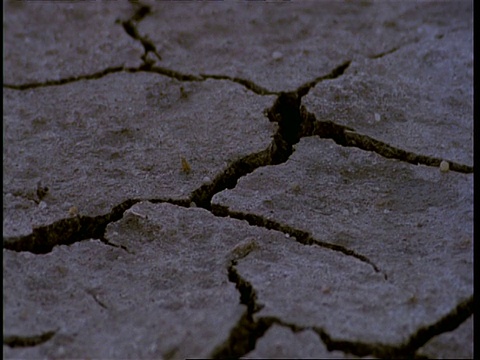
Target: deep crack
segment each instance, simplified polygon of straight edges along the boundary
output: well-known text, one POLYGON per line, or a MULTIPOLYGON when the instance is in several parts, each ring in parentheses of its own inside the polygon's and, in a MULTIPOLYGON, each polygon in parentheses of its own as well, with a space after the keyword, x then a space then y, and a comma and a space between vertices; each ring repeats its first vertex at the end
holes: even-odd
POLYGON ((314 245, 344 254, 344 255, 353 257, 371 266, 375 272, 382 274, 386 281, 388 278, 387 274, 382 271, 370 260, 366 256, 359 254, 354 251, 337 244, 320 241, 315 239, 306 231, 300 230, 273 220, 268 219, 256 214, 233 211, 224 206, 214 204, 211 210, 214 215, 222 217, 229 217, 247 221, 250 225, 278 231, 287 234, 301 244, 310 246, 314 245))
POLYGON ((420 328, 403 343, 396 345, 373 342, 369 343, 356 341, 342 340, 333 339, 323 327, 313 326, 303 326, 286 322, 277 317, 261 317, 256 321, 269 324, 269 326, 276 324, 290 329, 296 333, 301 331, 310 330, 316 333, 329 351, 339 351, 360 357, 373 356, 377 358, 400 359, 427 358, 417 353, 418 350, 434 337, 447 332, 453 331, 471 316, 474 312, 473 295, 468 298, 460 302, 457 306, 435 323, 420 328))
POLYGON ((262 319, 255 321, 252 315, 263 307, 257 303, 257 296, 252 284, 242 278, 235 267, 237 263, 234 259, 228 267, 228 278, 230 282, 234 283, 236 288, 240 294, 240 303, 246 306, 247 309, 235 326, 231 330, 229 335, 225 342, 216 347, 210 356, 213 359, 237 359, 246 354, 254 349, 259 338, 261 338, 274 322, 262 319))
POLYGON ((105 231, 108 224, 119 220, 124 216, 124 212, 140 201, 149 201, 153 203, 168 203, 179 206, 186 207, 190 207, 190 201, 186 199, 129 199, 113 207, 109 213, 93 217, 79 215, 61 219, 51 224, 34 228, 30 234, 23 236, 4 237, 3 242, 4 249, 12 250, 17 252, 26 251, 38 254, 43 254, 51 252, 54 247, 60 245, 70 245, 77 242, 92 239, 98 239, 106 245, 121 248, 130 253, 132 253, 126 246, 110 243, 105 237, 105 231))
POLYGON ((141 58, 145 64, 153 64, 153 60, 147 58, 150 52, 156 56, 158 60, 162 60, 155 46, 151 40, 146 36, 142 36, 138 31, 137 27, 137 23, 144 19, 151 11, 150 7, 146 5, 139 5, 139 7, 132 17, 130 19, 123 21, 117 20, 117 23, 121 23, 126 33, 135 40, 140 42, 144 48, 144 53, 141 58))
POLYGON ((367 56, 371 59, 378 59, 390 54, 391 54, 399 50, 401 48, 399 47, 394 47, 389 50, 375 54, 374 54, 367 56))
MULTIPOLYGON (((399 149, 365 135, 358 134, 351 128, 336 124, 331 121, 319 121, 301 105, 301 98, 319 81, 336 78, 344 73, 351 61, 348 61, 325 75, 303 85, 295 92, 281 92, 270 109, 265 110, 269 120, 278 124, 278 128, 269 146, 262 151, 245 156, 232 163, 210 183, 202 185, 191 193, 188 204, 182 200, 177 203, 182 206, 188 206, 192 202, 201 207, 211 211, 211 200, 214 195, 226 189, 234 188, 240 178, 263 166, 276 165, 286 162, 294 150, 293 146, 303 137, 316 135, 320 137, 333 139, 339 145, 357 147, 364 150, 376 152, 382 156, 412 163, 439 167, 442 159, 419 155, 399 149)), ((140 200, 128 200, 113 209, 109 214, 95 217, 79 216, 60 220, 50 225, 36 228, 27 236, 4 238, 4 248, 19 251, 30 251, 36 253, 49 252, 55 245, 68 244, 90 238, 104 239, 103 234, 108 223, 120 219, 124 211, 140 200)), ((237 213, 238 218, 248 218, 251 223, 256 225, 292 233, 299 242, 312 243, 338 251, 368 263, 378 272, 378 268, 365 257, 337 245, 320 242, 313 239, 307 234, 300 234, 291 229, 286 229, 284 225, 271 223, 255 215, 237 213)), ((124 71, 132 72, 143 71, 155 72, 184 81, 202 81, 207 78, 178 73, 164 68, 147 66, 149 68, 114 68, 92 75, 67 79, 62 81, 75 81, 79 79, 98 78, 113 72, 124 71)), ((450 161, 450 170, 468 173, 473 172, 473 167, 456 163, 450 161)), ((21 89, 42 86, 37 84, 15 86, 14 88, 21 89)), ((161 200, 159 202, 169 202, 175 204, 175 200, 161 200)), ((245 82, 244 86, 255 88, 252 84, 245 82)), ((61 81, 51 83, 46 85, 58 85, 61 81)), ((225 211, 216 209, 217 215, 225 211)), ((142 14, 149 11, 141 10, 142 14)), ((266 90, 256 90, 262 92, 266 90)))
POLYGON ((446 315, 436 322, 432 324, 420 328, 406 340, 403 344, 397 345, 393 345, 377 343, 367 343, 332 339, 323 329, 316 327, 312 328, 320 337, 327 347, 328 351, 338 350, 358 356, 367 356, 372 355, 378 358, 399 358, 403 359, 416 358, 416 351, 437 335, 454 330, 472 315, 474 311, 473 295, 462 301, 446 315))
POLYGON ((118 66, 116 67, 110 67, 98 72, 91 74, 75 76, 67 77, 62 79, 56 80, 49 80, 42 82, 36 82, 17 85, 13 84, 3 84, 3 87, 16 90, 25 90, 37 88, 42 87, 57 86, 79 81, 84 80, 89 80, 98 79, 110 74, 115 73, 122 72, 128 70, 122 66, 118 66))
POLYGON ((31 336, 9 335, 4 335, 3 340, 4 345, 8 346, 12 348, 23 347, 31 347, 39 345, 48 341, 55 335, 57 331, 50 331, 37 335, 31 336))
POLYGON ((416 351, 436 336, 454 330, 470 317, 474 312, 473 295, 462 301, 453 309, 435 323, 420 328, 403 343, 396 345, 373 342, 369 343, 356 341, 333 339, 324 328, 316 326, 304 326, 296 324, 288 323, 277 317, 269 316, 254 319, 253 315, 264 307, 258 303, 256 292, 252 284, 243 278, 236 269, 237 261, 233 260, 228 267, 228 280, 233 283, 240 294, 240 303, 246 306, 247 310, 231 331, 227 339, 214 350, 210 357, 216 359, 232 359, 241 357, 255 349, 256 344, 259 340, 273 324, 289 328, 295 333, 307 330, 314 331, 325 345, 328 351, 339 351, 361 357, 372 356, 379 358, 393 358, 398 359, 425 358, 416 351))
POLYGON ((474 314, 474 302, 473 295, 457 304, 457 306, 435 323, 418 329, 416 333, 411 336, 404 345, 401 346, 401 352, 410 353, 421 347, 434 337, 443 333, 453 331, 471 316, 474 314))
MULTIPOLYGON (((421 164, 428 166, 439 167, 441 162, 445 160, 444 159, 421 155, 420 155, 397 148, 368 136, 360 134, 345 128, 341 134, 331 137, 334 141, 344 146, 350 146, 359 148, 363 150, 376 152, 378 154, 386 158, 391 158, 417 165, 421 164)), ((464 173, 473 173, 473 166, 464 165, 450 160, 446 160, 449 164, 449 170, 464 173)))
MULTIPOLYGON (((349 60, 324 76, 318 77, 300 86, 296 92, 274 92, 257 85, 253 81, 225 75, 187 74, 155 65, 153 60, 147 57, 152 52, 161 62, 161 57, 152 41, 138 32, 137 24, 151 12, 150 6, 141 5, 130 19, 120 22, 127 35, 143 44, 144 52, 141 58, 144 64, 137 68, 113 67, 88 75, 74 76, 56 80, 19 85, 4 84, 5 88, 20 90, 61 85, 77 81, 96 79, 118 72, 146 72, 155 73, 182 81, 228 80, 239 84, 259 95, 278 95, 274 105, 266 112, 270 121, 277 122, 278 128, 269 146, 262 151, 245 156, 233 162, 209 184, 205 184, 193 191, 187 200, 158 199, 148 200, 154 203, 169 203, 189 208, 191 202, 210 211, 213 215, 223 217, 227 216, 246 221, 251 225, 279 231, 288 234, 303 245, 315 245, 337 251, 369 264, 377 272, 382 272, 368 258, 344 247, 316 240, 309 233, 254 214, 231 211, 225 206, 211 204, 212 197, 223 190, 234 188, 240 178, 263 166, 280 164, 286 162, 294 150, 293 146, 303 137, 310 136, 332 139, 339 145, 359 148, 363 150, 375 152, 381 156, 411 163, 438 167, 443 159, 420 155, 397 148, 365 135, 357 133, 354 129, 327 121, 319 121, 301 105, 301 99, 321 81, 337 78, 343 74, 350 65, 349 60)), ((251 283, 241 277, 236 268, 238 258, 228 265, 228 278, 240 293, 240 303, 246 306, 246 311, 234 328, 225 342, 213 351, 211 358, 238 358, 255 349, 256 343, 273 324, 285 326, 296 332, 306 330, 314 330, 330 351, 337 350, 356 355, 395 358, 409 358, 418 357, 416 351, 434 337, 445 332, 454 330, 474 313, 473 296, 461 302, 449 313, 433 324, 420 328, 401 345, 335 340, 321 327, 304 327, 294 324, 289 324, 276 317, 253 317, 262 307, 257 300, 257 294, 251 283)), ((36 228, 27 236, 4 238, 4 248, 16 251, 29 251, 35 253, 46 253, 59 244, 69 244, 91 238, 99 238, 107 245, 116 246, 104 238, 106 228, 109 223, 120 220, 125 211, 141 200, 129 199, 116 206, 107 214, 95 217, 77 216, 60 220, 49 225, 36 228)), ((25 347, 39 345, 51 339, 57 331, 51 331, 35 336, 4 336, 4 345, 11 347, 25 347)), ((473 173, 473 167, 449 161, 450 170, 465 173, 473 173)), ((38 204, 49 189, 40 187, 37 191, 37 198, 31 198, 38 204)), ((398 46, 387 51, 368 57, 375 59, 397 51, 398 46)), ((93 293, 89 293, 100 307, 107 308, 93 293)))
POLYGON ((107 225, 122 218, 124 211, 132 206, 140 200, 127 200, 116 206, 107 214, 94 217, 77 215, 72 217, 59 220, 49 225, 34 228, 32 232, 25 236, 17 236, 4 238, 3 243, 4 249, 16 251, 27 251, 38 254, 49 253, 56 245, 68 245, 80 241, 92 238, 102 239, 107 225))
POLYGON ((329 74, 315 78, 315 79, 306 83, 298 88, 296 92, 300 98, 308 94, 308 92, 320 82, 326 80, 330 80, 335 79, 343 75, 346 70, 351 64, 351 60, 349 60, 332 70, 329 74))
POLYGON ((266 114, 270 120, 278 123, 278 128, 276 132, 273 136, 273 140, 267 148, 259 152, 245 156, 231 163, 225 171, 214 178, 212 182, 204 185, 192 192, 190 199, 198 206, 211 210, 211 199, 217 193, 226 189, 230 189, 236 186, 238 179, 252 172, 257 168, 272 165, 277 165, 286 162, 293 151, 293 145, 297 143, 302 135, 305 131, 303 128, 304 123, 300 111, 300 97, 295 93, 282 93, 277 98, 271 109, 266 110, 266 114))
POLYGON ((240 84, 249 90, 250 90, 259 95, 278 95, 280 92, 274 92, 264 88, 256 84, 250 80, 225 75, 203 74, 199 75, 204 79, 227 80, 240 84))

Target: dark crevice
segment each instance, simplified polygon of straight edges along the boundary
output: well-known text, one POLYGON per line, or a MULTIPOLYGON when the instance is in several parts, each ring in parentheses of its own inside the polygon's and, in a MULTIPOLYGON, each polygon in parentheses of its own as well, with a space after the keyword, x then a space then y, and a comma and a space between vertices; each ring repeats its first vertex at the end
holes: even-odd
POLYGON ((203 77, 189 74, 185 74, 166 68, 158 66, 154 66, 148 63, 143 65, 138 68, 131 68, 127 70, 130 72, 146 72, 155 73, 169 77, 181 81, 202 81, 206 80, 203 77))
POLYGON ((300 98, 308 94, 308 92, 320 82, 326 80, 331 80, 339 77, 344 74, 344 73, 349 66, 350 66, 351 62, 350 60, 349 60, 332 70, 329 74, 322 76, 318 77, 315 79, 306 83, 298 88, 296 92, 300 98))
POLYGON ((138 8, 135 13, 131 18, 132 21, 139 22, 144 19, 147 15, 151 13, 151 9, 149 6, 140 4, 136 2, 134 2, 132 3, 138 7, 138 8))
POLYGON ((312 327, 311 330, 315 331, 326 345, 329 351, 337 350, 363 357, 364 356, 374 356, 378 358, 402 359, 419 358, 424 358, 426 357, 416 354, 417 350, 424 345, 435 336, 454 330, 472 315, 474 307, 473 300, 473 295, 471 297, 461 302, 448 314, 435 323, 421 328, 407 340, 404 344, 396 345, 392 345, 377 343, 366 343, 332 339, 322 328, 312 327))
MULTIPOLYGON (((315 135, 320 137, 334 140, 338 144, 347 147, 356 147, 363 150, 374 152, 386 158, 394 159, 410 163, 416 165, 424 165, 438 167, 444 159, 421 155, 406 151, 392 146, 388 144, 365 135, 357 133, 352 128, 337 124, 331 121, 317 121, 314 115, 304 110, 302 112, 308 119, 303 122, 309 124, 313 124, 313 131, 303 136, 308 136, 315 135)), ((450 170, 462 173, 473 173, 473 167, 448 160, 450 170)))
MULTIPOLYGON (((400 149, 365 135, 357 133, 353 128, 337 124, 331 121, 321 121, 317 120, 314 114, 308 112, 304 106, 300 106, 300 111, 301 117, 300 122, 302 126, 300 133, 302 137, 315 135, 321 138, 326 138, 334 140, 339 145, 350 147, 356 147, 363 150, 374 152, 386 158, 396 159, 416 165, 424 165, 438 167, 444 159, 437 158, 424 155, 420 155, 400 149)), ((462 173, 473 173, 473 166, 464 165, 448 160, 444 161, 448 161, 450 170, 462 173)))
MULTIPOLYGON (((312 113, 308 113, 310 120, 307 122, 314 122, 314 128, 312 134, 320 137, 334 140, 339 145, 347 147, 356 147, 363 150, 374 152, 386 158, 395 159, 417 165, 422 165, 438 167, 444 159, 437 158, 424 155, 420 155, 400 149, 383 142, 362 134, 357 133, 353 129, 346 126, 336 124, 331 121, 317 121, 312 113)), ((473 173, 473 167, 448 160, 450 170, 462 173, 473 173)))
MULTIPOLYGON (((420 155, 397 148, 368 136, 360 134, 345 128, 342 135, 331 137, 334 141, 345 146, 350 146, 357 147, 363 150, 376 152, 378 154, 386 158, 391 158, 417 165, 421 164, 429 166, 438 167, 444 159, 437 158, 423 155, 420 155), (346 145, 342 144, 343 141, 346 145)), ((450 170, 462 173, 473 173, 473 166, 461 164, 449 160, 445 160, 448 161, 450 170)))
POLYGON ((134 73, 143 72, 154 73, 181 81, 190 82, 200 82, 208 79, 227 80, 240 84, 249 90, 260 95, 265 95, 278 94, 278 93, 267 90, 249 80, 242 79, 228 76, 216 75, 195 75, 183 73, 163 67, 154 65, 148 61, 138 67, 125 67, 121 66, 109 68, 92 74, 67 77, 67 78, 56 80, 49 80, 42 82, 37 82, 17 85, 13 84, 3 84, 3 87, 15 90, 27 90, 41 87, 58 86, 84 80, 92 80, 99 79, 110 74, 121 72, 134 73))
POLYGON ((190 198, 196 205, 211 210, 211 199, 217 193, 225 189, 230 189, 236 186, 238 179, 252 172, 257 168, 269 165, 276 165, 285 162, 293 152, 293 145, 298 142, 301 136, 302 126, 302 120, 299 109, 300 99, 295 93, 281 93, 278 97, 271 109, 267 110, 267 114, 270 120, 278 123, 278 130, 274 135, 271 144, 265 149, 259 152, 245 156, 231 163, 225 171, 214 178, 210 184, 205 184, 198 189, 192 192, 190 198))
POLYGON ((376 342, 368 343, 358 341, 340 340, 333 339, 322 327, 314 326, 303 326, 286 322, 277 317, 268 316, 255 319, 253 315, 263 308, 257 300, 257 295, 253 285, 241 276, 236 268, 237 261, 233 260, 228 267, 228 280, 233 283, 240 294, 240 303, 248 308, 237 323, 232 329, 227 339, 214 350, 210 357, 214 359, 232 359, 241 357, 255 349, 257 342, 273 324, 289 328, 295 333, 307 330, 314 331, 319 337, 329 351, 339 351, 361 357, 372 356, 379 358, 393 358, 397 359, 422 358, 427 358, 417 353, 418 349, 436 336, 454 330, 470 317, 474 312, 473 295, 462 301, 449 313, 433 324, 419 328, 416 332, 409 337, 406 342, 396 345, 384 344, 376 342))
POLYGON ((209 183, 203 185, 191 193, 190 200, 197 206, 210 210, 211 208, 211 198, 217 193, 225 189, 230 189, 235 187, 239 178, 248 174, 260 167, 265 166, 271 163, 271 152, 269 148, 260 152, 248 155, 230 164, 224 172, 218 175, 209 183))
POLYGON ((16 90, 24 90, 42 87, 57 86, 83 80, 87 80, 98 79, 110 74, 125 71, 125 69, 122 65, 117 67, 107 68, 107 69, 91 74, 68 77, 63 79, 55 80, 48 80, 44 82, 37 82, 18 85, 8 84, 3 84, 3 87, 16 90))
POLYGON ((268 319, 261 319, 256 322, 253 318, 253 314, 259 311, 263 307, 257 303, 257 295, 251 283, 242 278, 235 267, 237 263, 234 259, 230 264, 228 268, 228 278, 230 282, 234 283, 240 294, 240 303, 246 306, 247 309, 235 326, 231 330, 229 335, 225 342, 215 348, 210 356, 213 359, 237 359, 254 349, 259 338, 261 338, 273 323, 268 319))
POLYGON ((415 334, 413 334, 401 348, 403 352, 409 353, 421 347, 434 337, 443 333, 452 331, 456 329, 472 315, 474 314, 474 302, 473 295, 460 302, 452 311, 451 311, 434 324, 420 328, 415 334))
POLYGON ((227 340, 222 344, 216 347, 209 358, 214 359, 237 359, 254 350, 258 339, 262 337, 271 326, 274 323, 261 319, 257 321, 252 320, 247 311, 231 331, 227 340))
POLYGON ((162 60, 155 46, 151 40, 147 36, 143 36, 139 34, 137 27, 138 22, 142 21, 151 11, 151 7, 144 5, 139 5, 139 7, 135 13, 130 19, 123 21, 117 19, 117 23, 121 23, 126 33, 135 40, 139 41, 142 45, 144 49, 144 53, 141 58, 145 64, 152 64, 153 60, 148 59, 148 54, 152 53, 156 56, 158 60, 162 60))
POLYGON ((452 331, 458 327, 474 313, 473 295, 462 301, 449 313, 434 324, 422 327, 409 337, 405 343, 398 345, 392 345, 376 343, 366 343, 332 339, 322 328, 313 327, 312 330, 315 331, 326 345, 329 351, 338 350, 358 356, 367 356, 372 355, 378 358, 399 358, 403 359, 424 357, 416 354, 417 350, 427 343, 431 339, 441 334, 452 331))
POLYGON ((372 356, 377 358, 396 359, 410 359, 417 358, 415 355, 415 351, 407 353, 401 350, 400 346, 391 345, 373 342, 371 343, 343 340, 334 340, 322 327, 315 327, 308 328, 313 331, 318 335, 329 351, 341 351, 347 354, 352 354, 359 357, 372 356))
POLYGON ((190 207, 191 203, 190 199, 170 199, 157 198, 153 199, 148 199, 144 200, 155 204, 162 203, 167 203, 178 206, 183 207, 190 207))
POLYGON ((369 55, 368 58, 373 59, 378 59, 390 54, 391 54, 399 50, 399 47, 393 47, 392 49, 382 52, 375 54, 369 55))
POLYGON ((27 251, 38 254, 49 253, 56 245, 69 245, 79 241, 95 238, 98 239, 103 239, 105 230, 108 224, 122 218, 124 211, 132 206, 140 200, 127 200, 116 206, 107 214, 94 217, 77 215, 72 217, 59 220, 49 225, 37 227, 29 235, 4 238, 3 243, 4 249, 16 251, 27 251))
POLYGON ((257 94, 262 95, 278 95, 280 92, 274 92, 264 88, 256 84, 252 81, 240 78, 223 75, 205 74, 199 74, 204 79, 228 80, 238 83, 257 94))
MULTIPOLYGON (((205 184, 193 192, 190 198, 196 205, 211 210, 211 198, 217 193, 226 189, 233 189, 240 178, 263 166, 285 163, 293 152, 293 145, 299 142, 301 137, 312 136, 317 136, 334 140, 338 145, 357 147, 363 150, 375 152, 382 156, 408 162, 416 165, 420 164, 439 167, 442 159, 416 154, 399 149, 364 135, 359 134, 349 127, 336 124, 331 121, 317 121, 314 115, 308 112, 301 104, 301 96, 307 93, 314 82, 303 86, 296 92, 280 93, 272 107, 265 112, 271 122, 278 122, 278 128, 270 145, 265 149, 259 152, 245 156, 231 163, 224 172, 216 176, 210 184, 205 184)), ((449 161, 451 170, 466 173, 473 173, 473 167, 449 161)), ((349 61, 336 69, 322 79, 338 77, 348 67, 349 61)))
POLYGON ((344 255, 353 257, 371 266, 375 272, 381 273, 386 280, 388 279, 387 274, 382 271, 370 260, 365 256, 357 253, 349 249, 339 245, 321 241, 314 239, 308 232, 294 228, 276 221, 264 218, 262 216, 250 213, 244 213, 230 210, 225 206, 213 204, 211 211, 214 215, 221 217, 229 217, 246 221, 251 225, 281 232, 287 234, 301 244, 310 246, 314 245, 344 254, 344 255))
POLYGON ((4 249, 12 250, 17 252, 28 251, 37 254, 42 254, 49 253, 55 246, 62 245, 70 245, 76 242, 91 239, 98 239, 106 245, 122 249, 129 253, 133 253, 127 247, 109 242, 105 237, 105 231, 108 224, 120 220, 123 216, 125 211, 137 203, 143 201, 149 201, 153 203, 168 203, 179 206, 186 207, 190 207, 190 199, 167 199, 156 198, 154 199, 129 199, 116 206, 107 214, 93 217, 77 215, 59 220, 49 225, 34 228, 30 234, 24 236, 4 237, 3 242, 4 249))
POLYGON ((90 289, 85 289, 86 293, 91 296, 96 303, 102 308, 108 310, 108 306, 98 299, 98 297, 94 290, 90 289))
POLYGON ((100 238, 99 240, 106 245, 109 246, 122 249, 123 250, 130 254, 133 254, 133 252, 129 250, 126 246, 122 245, 119 245, 112 243, 107 239, 103 237, 104 238, 100 238))
POLYGON ((264 323, 269 324, 269 327, 274 324, 288 328, 295 333, 303 331, 310 330, 316 333, 329 351, 340 351, 347 354, 351 354, 359 357, 372 356, 377 358, 400 359, 422 359, 427 357, 417 353, 419 349, 436 336, 454 330, 468 319, 474 312, 474 307, 473 296, 462 301, 449 313, 433 324, 421 328, 408 338, 406 342, 398 345, 383 344, 374 342, 368 343, 356 341, 338 340, 332 338, 323 328, 315 326, 301 326, 296 324, 288 323, 276 317, 262 317, 257 320, 258 323, 264 323))
POLYGON ((249 316, 249 320, 252 320, 252 315, 257 312, 262 308, 257 302, 257 296, 255 291, 250 283, 241 277, 237 270, 235 266, 237 265, 239 259, 235 259, 237 260, 232 260, 228 268, 228 278, 230 282, 235 284, 236 288, 240 294, 240 303, 247 307, 247 312, 249 316))
MULTIPOLYGON (((179 200, 177 205, 189 207, 192 202, 197 206, 211 210, 211 199, 218 192, 235 187, 239 178, 244 176, 263 166, 285 163, 294 151, 293 147, 302 137, 316 135, 322 138, 329 138, 343 146, 354 146, 364 150, 375 152, 387 158, 393 158, 415 164, 422 164, 432 166, 440 166, 441 159, 411 153, 391 146, 382 142, 357 133, 351 128, 328 121, 319 121, 301 105, 301 99, 317 81, 336 78, 342 74, 351 62, 346 62, 328 74, 304 85, 296 92, 281 92, 270 109, 265 110, 269 120, 278 124, 278 128, 269 146, 262 151, 245 156, 231 163, 225 171, 216 176, 212 182, 201 186, 191 193, 189 200, 179 200)), ((4 248, 17 251, 30 251, 36 253, 47 253, 56 245, 69 244, 89 238, 105 239, 103 235, 108 223, 120 219, 124 211, 140 200, 128 200, 113 209, 109 214, 95 217, 79 216, 60 220, 52 224, 34 229, 32 233, 26 236, 4 238, 4 248)), ((176 78, 183 81, 202 81, 206 78, 183 74, 159 67, 149 67, 149 71, 176 78)), ((379 270, 365 258, 346 249, 332 244, 316 242, 321 246, 330 248, 358 258, 371 264, 377 272, 379 270)), ((283 225, 271 223, 252 214, 251 222, 258 226, 270 226, 279 230, 283 225)), ((148 71, 140 68, 116 68, 83 78, 97 78, 111 72, 124 70, 129 72, 148 71)), ((468 173, 474 172, 472 167, 450 161, 450 170, 468 173)), ((313 241, 308 235, 292 234, 299 241, 313 241)), ((161 199, 157 201, 177 204, 174 200, 165 200, 161 199)), ((248 214, 239 214, 239 217, 248 218, 248 214)), ((291 228, 283 230, 293 232, 291 228)))
POLYGON ((12 348, 25 347, 33 347, 39 345, 48 341, 55 335, 57 331, 49 331, 38 335, 30 336, 8 335, 4 335, 3 340, 4 345, 8 346, 12 348))

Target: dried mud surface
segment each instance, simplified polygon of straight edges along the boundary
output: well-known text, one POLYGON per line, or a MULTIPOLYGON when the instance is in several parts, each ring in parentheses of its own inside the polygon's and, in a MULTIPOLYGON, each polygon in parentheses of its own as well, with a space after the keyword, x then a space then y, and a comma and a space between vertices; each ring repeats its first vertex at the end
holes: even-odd
POLYGON ((117 7, 105 2, 62 3, 4 1, 4 179, 3 183, 4 357, 9 359, 46 358, 264 358, 473 358, 473 5, 471 1, 445 2, 310 2, 119 2, 117 7))

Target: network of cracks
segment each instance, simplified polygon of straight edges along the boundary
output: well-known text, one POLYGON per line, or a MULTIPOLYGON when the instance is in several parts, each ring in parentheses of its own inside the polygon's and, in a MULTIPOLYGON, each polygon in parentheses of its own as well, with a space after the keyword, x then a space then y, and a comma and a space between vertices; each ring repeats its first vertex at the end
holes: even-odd
MULTIPOLYGON (((285 163, 294 151, 294 146, 303 137, 316 136, 334 141, 339 145, 374 152, 384 157, 415 164, 439 167, 443 159, 412 153, 359 133, 355 129, 328 121, 320 121, 302 105, 302 98, 320 82, 335 79, 341 76, 350 65, 350 61, 344 62, 327 74, 308 82, 291 92, 272 92, 249 80, 223 75, 195 75, 185 74, 156 65, 155 59, 161 61, 161 57, 151 41, 137 31, 137 24, 150 13, 150 7, 138 5, 137 11, 130 19, 118 22, 129 36, 141 43, 144 47, 143 64, 136 68, 117 67, 109 68, 97 73, 51 81, 18 85, 4 84, 5 88, 24 90, 38 87, 57 86, 81 80, 97 79, 118 72, 146 72, 170 77, 182 81, 204 81, 208 79, 228 80, 239 84, 259 95, 276 95, 275 103, 265 113, 269 120, 277 124, 277 129, 270 144, 262 151, 250 154, 232 162, 211 181, 194 190, 188 198, 180 199, 163 198, 129 199, 113 207, 109 213, 93 217, 79 215, 59 220, 49 225, 35 228, 29 235, 4 238, 4 249, 42 254, 50 252, 55 246, 72 244, 86 239, 99 239, 109 246, 121 247, 128 252, 127 247, 111 244, 105 236, 107 225, 121 219, 126 211, 139 202, 167 203, 186 208, 194 206, 204 208, 216 216, 245 220, 251 225, 281 232, 288 235, 290 239, 307 246, 318 246, 353 257, 371 266, 375 272, 380 273, 387 279, 387 274, 365 256, 346 247, 316 239, 307 232, 257 214, 235 211, 223 206, 211 203, 213 196, 226 189, 233 189, 240 178, 262 167, 285 163)), ((276 317, 255 317, 260 308, 255 290, 251 283, 242 277, 236 268, 239 258, 230 261, 227 271, 229 281, 234 284, 239 293, 240 301, 246 308, 245 313, 234 327, 224 343, 218 345, 212 354, 211 358, 238 358, 255 349, 256 343, 273 324, 286 327, 296 333, 308 330, 315 332, 329 351, 337 350, 359 356, 373 356, 381 358, 400 358, 423 357, 416 351, 435 336, 455 329, 473 314, 473 295, 462 301, 446 315, 434 323, 418 329, 404 343, 395 345, 338 340, 332 338, 323 328, 312 326, 308 327, 286 322, 276 317)), ((26 347, 39 345, 52 339, 57 331, 53 330, 36 336, 4 335, 4 344, 11 347, 26 347)), ((463 173, 473 173, 473 167, 448 160, 450 170, 463 173)), ((372 57, 379 58, 395 52, 396 48, 372 57)), ((39 200, 49 189, 40 189, 39 200)))

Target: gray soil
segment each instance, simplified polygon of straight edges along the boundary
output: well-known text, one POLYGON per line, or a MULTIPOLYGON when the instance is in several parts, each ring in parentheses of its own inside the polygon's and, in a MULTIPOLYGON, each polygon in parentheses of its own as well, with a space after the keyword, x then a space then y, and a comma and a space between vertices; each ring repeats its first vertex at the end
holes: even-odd
POLYGON ((473 358, 473 2, 272 1, 262 2, 4 2, 3 164, 3 249, 4 359, 65 359, 300 358, 473 358))

